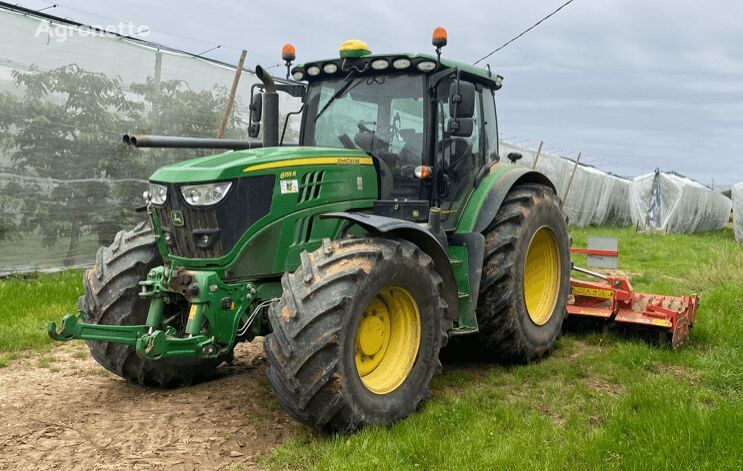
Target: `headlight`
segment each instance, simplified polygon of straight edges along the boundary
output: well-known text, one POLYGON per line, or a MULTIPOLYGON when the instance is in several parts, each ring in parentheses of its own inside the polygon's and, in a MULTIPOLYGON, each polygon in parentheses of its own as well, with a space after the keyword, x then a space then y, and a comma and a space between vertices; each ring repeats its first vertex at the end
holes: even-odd
POLYGON ((332 74, 336 72, 337 72, 338 68, 336 64, 334 63, 328 63, 323 66, 323 71, 328 74, 332 74))
POLYGON ((231 182, 224 182, 219 183, 181 186, 181 191, 185 199, 190 205, 199 206, 209 206, 217 203, 223 199, 231 187, 231 182))
POLYGON ((149 195, 151 199, 152 203, 156 204, 161 205, 165 203, 167 198, 167 187, 162 185, 153 183, 149 183, 149 195))
POLYGON ((294 71, 292 75, 294 80, 296 81, 300 81, 304 79, 304 73, 301 71, 294 71))

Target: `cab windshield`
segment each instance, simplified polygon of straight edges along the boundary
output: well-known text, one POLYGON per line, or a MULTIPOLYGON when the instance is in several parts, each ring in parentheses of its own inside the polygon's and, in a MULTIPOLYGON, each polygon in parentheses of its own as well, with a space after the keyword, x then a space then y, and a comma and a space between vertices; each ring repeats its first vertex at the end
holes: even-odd
POLYGON ((307 107, 304 118, 303 145, 312 146, 360 149, 383 161, 382 166, 387 168, 392 177, 390 191, 383 191, 382 198, 395 197, 419 198, 420 182, 414 175, 414 168, 423 164, 422 156, 424 139, 424 95, 425 87, 424 76, 420 75, 388 74, 390 75, 354 76, 311 83, 308 92, 307 107))

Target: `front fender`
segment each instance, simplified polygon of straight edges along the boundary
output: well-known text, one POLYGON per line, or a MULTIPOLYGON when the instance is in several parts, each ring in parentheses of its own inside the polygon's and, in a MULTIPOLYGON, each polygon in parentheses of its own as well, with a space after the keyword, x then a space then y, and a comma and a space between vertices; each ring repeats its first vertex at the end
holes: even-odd
POLYGON ((372 234, 381 234, 410 241, 416 245, 424 252, 432 258, 436 272, 442 277, 444 284, 442 296, 448 305, 448 316, 453 322, 459 318, 459 301, 455 276, 446 250, 432 233, 425 228, 410 221, 362 213, 338 212, 322 214, 320 218, 335 218, 347 220, 357 224, 372 234))
POLYGON ((526 183, 540 183, 555 190, 555 186, 546 175, 540 172, 523 167, 510 164, 497 163, 491 167, 489 174, 482 180, 468 200, 456 229, 456 233, 482 233, 492 222, 508 192, 516 185, 526 183))

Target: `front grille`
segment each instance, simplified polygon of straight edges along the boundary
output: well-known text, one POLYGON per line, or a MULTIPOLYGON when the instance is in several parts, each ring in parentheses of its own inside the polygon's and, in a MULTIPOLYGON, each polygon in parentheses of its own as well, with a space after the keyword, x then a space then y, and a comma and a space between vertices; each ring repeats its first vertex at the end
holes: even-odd
POLYGON ((197 247, 194 235, 194 230, 213 229, 219 229, 216 209, 197 209, 182 205, 176 209, 176 205, 169 204, 165 207, 155 209, 163 231, 170 232, 171 236, 168 248, 170 254, 181 257, 194 258, 212 258, 222 256, 225 252, 221 234, 209 248, 204 249, 197 247), (184 224, 176 227, 172 222, 172 212, 177 210, 182 212, 184 224))
POLYGON ((219 204, 209 207, 199 208, 188 205, 185 201, 178 185, 168 184, 168 197, 164 206, 155 206, 155 212, 163 231, 171 234, 168 244, 168 251, 171 255, 187 258, 214 258, 223 256, 233 248, 244 232, 270 211, 275 179, 273 175, 240 178, 235 181, 227 196, 219 204), (202 234, 208 234, 213 241, 207 246, 200 246, 198 241, 202 234), (178 226, 173 223, 173 216, 175 212, 181 212, 183 225, 178 226))

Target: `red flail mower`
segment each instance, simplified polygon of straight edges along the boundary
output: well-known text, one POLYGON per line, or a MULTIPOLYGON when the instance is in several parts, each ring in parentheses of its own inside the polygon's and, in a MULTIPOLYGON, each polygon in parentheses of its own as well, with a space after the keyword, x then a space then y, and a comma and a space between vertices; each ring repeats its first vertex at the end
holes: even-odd
MULTIPOLYGON (((646 332, 657 333, 657 340, 663 344, 670 342, 674 349, 679 347, 687 342, 690 329, 694 325, 696 311, 699 305, 698 295, 684 296, 668 296, 635 292, 627 278, 623 276, 605 275, 574 266, 574 271, 599 279, 601 281, 591 282, 571 278, 571 293, 568 304, 568 314, 571 319, 590 318, 603 322, 605 330, 611 325, 643 327, 646 332)), ((598 264, 607 268, 606 262, 611 263, 612 257, 615 261, 619 251, 603 248, 591 248, 592 242, 589 238, 589 249, 570 249, 574 253, 588 254, 590 266, 592 260, 599 260, 598 264)))

